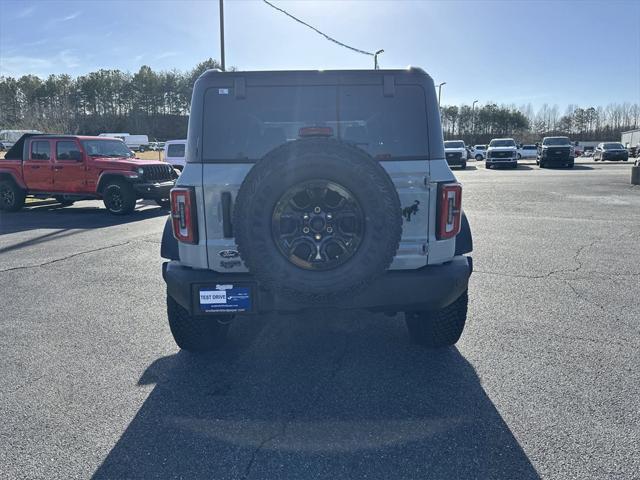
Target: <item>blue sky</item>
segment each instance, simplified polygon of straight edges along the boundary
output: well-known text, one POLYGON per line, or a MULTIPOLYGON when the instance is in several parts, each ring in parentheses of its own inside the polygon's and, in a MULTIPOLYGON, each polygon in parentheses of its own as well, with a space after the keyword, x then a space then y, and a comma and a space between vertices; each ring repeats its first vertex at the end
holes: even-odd
MULTIPOLYGON (((386 50, 380 58, 382 68, 403 68, 409 65, 421 66, 439 82, 446 81, 442 94, 442 104, 469 103, 473 101, 522 104, 595 105, 626 101, 640 103, 640 1, 387 1, 271 0, 276 4, 342 41, 366 51, 386 50)), ((189 69, 207 57, 219 58, 218 0, 138 0, 34 1, 0 0, 0 75, 67 73, 76 76, 102 67, 135 71, 144 63, 155 69, 189 69)), ((372 59, 343 49, 257 0, 225 0, 227 63, 242 70, 265 69, 371 68, 372 59)))

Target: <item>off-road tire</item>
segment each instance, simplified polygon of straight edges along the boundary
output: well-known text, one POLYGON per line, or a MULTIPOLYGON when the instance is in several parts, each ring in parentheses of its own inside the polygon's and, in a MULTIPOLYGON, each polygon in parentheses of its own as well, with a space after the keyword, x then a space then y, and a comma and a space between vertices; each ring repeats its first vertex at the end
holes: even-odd
POLYGON ((74 200, 69 199, 69 198, 64 195, 56 195, 58 196, 54 196, 55 200, 59 203, 64 207, 70 206, 74 204, 74 200))
POLYGON ((442 309, 434 311, 412 312, 405 312, 405 319, 410 338, 413 343, 430 348, 441 348, 454 345, 459 339, 464 329, 467 317, 468 293, 466 290, 458 299, 448 306, 442 309))
POLYGON ((171 203, 170 199, 164 199, 160 200, 155 200, 158 206, 165 210, 169 210, 171 207, 171 203))
POLYGON ((223 345, 226 339, 229 327, 229 323, 233 319, 233 315, 208 316, 206 317, 189 315, 188 311, 175 301, 171 296, 167 295, 167 315, 171 332, 176 343, 181 349, 193 352, 204 352, 212 350, 223 345))
POLYGON ((305 303, 331 303, 337 298, 352 295, 385 272, 396 254, 402 233, 402 214, 400 201, 393 182, 383 167, 363 150, 334 139, 324 138, 305 138, 279 146, 257 162, 245 178, 236 197, 233 216, 233 228, 240 255, 248 268, 266 288, 305 303), (353 194, 363 215, 364 230, 358 248, 348 260, 333 268, 320 271, 302 268, 295 265, 280 251, 272 234, 272 219, 275 208, 285 192, 297 185, 312 180, 328 181, 339 185, 353 194))
POLYGON ((16 184, 13 180, 8 179, 0 180, 0 211, 7 211, 14 212, 19 210, 25 205, 26 192, 18 186, 16 184))
POLYGON ((111 180, 104 188, 102 192, 103 200, 105 206, 109 212, 115 215, 124 215, 129 214, 134 211, 136 203, 136 196, 132 186, 127 181, 118 179, 116 180, 111 180), (119 200, 116 200, 115 195, 119 195, 119 200))

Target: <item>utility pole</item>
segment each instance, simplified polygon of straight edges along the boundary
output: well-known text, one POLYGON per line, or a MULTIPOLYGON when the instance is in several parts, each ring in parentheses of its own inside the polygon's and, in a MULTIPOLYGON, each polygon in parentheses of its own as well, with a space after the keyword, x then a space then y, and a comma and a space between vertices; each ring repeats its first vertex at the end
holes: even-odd
POLYGON ((226 70, 225 61, 225 57, 224 34, 224 11, 223 0, 219 0, 219 8, 220 30, 220 37, 221 59, 221 66, 222 72, 226 70))
POLYGON ((385 50, 381 49, 377 51, 376 51, 374 55, 374 69, 377 70, 379 69, 378 59, 378 55, 379 55, 385 52, 383 51, 385 50))
POLYGON ((438 105, 440 108, 441 91, 442 86, 446 84, 446 82, 443 82, 438 85, 438 105))

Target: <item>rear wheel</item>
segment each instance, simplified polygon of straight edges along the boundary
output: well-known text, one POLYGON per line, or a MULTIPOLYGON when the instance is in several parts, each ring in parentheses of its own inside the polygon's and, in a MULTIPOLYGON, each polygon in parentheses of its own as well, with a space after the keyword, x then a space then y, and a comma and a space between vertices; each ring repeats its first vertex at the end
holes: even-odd
POLYGON ((136 199, 135 192, 130 184, 123 180, 114 180, 107 184, 103 191, 103 199, 105 206, 110 213, 117 215, 125 215, 131 213, 135 209, 136 199))
POLYGON ((411 341, 416 344, 431 348, 440 348, 454 345, 459 339, 463 331, 466 322, 468 301, 468 293, 466 290, 458 299, 448 306, 442 309, 433 311, 405 312, 405 319, 411 341))
POLYGON ((0 210, 5 211, 18 211, 24 206, 26 193, 12 181, 13 180, 0 180, 0 210))
POLYGON ((62 205, 63 207, 70 206, 74 204, 74 200, 70 199, 68 196, 64 195, 58 195, 54 197, 56 201, 62 205))
POLYGON ((176 343, 181 349, 194 352, 202 352, 209 351, 221 346, 226 339, 229 327, 229 322, 233 319, 233 315, 226 315, 202 317, 190 315, 187 310, 175 301, 171 296, 167 295, 167 314, 171 332, 176 343))

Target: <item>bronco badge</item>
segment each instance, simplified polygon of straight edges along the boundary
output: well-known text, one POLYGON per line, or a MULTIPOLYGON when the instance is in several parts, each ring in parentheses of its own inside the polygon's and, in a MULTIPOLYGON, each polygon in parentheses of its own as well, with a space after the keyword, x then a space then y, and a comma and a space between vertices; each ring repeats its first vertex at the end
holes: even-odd
POLYGON ((419 210, 418 205, 419 207, 420 201, 416 200, 415 200, 413 205, 403 208, 402 213, 403 217, 405 218, 407 222, 411 222, 411 217, 412 215, 416 215, 419 210))

